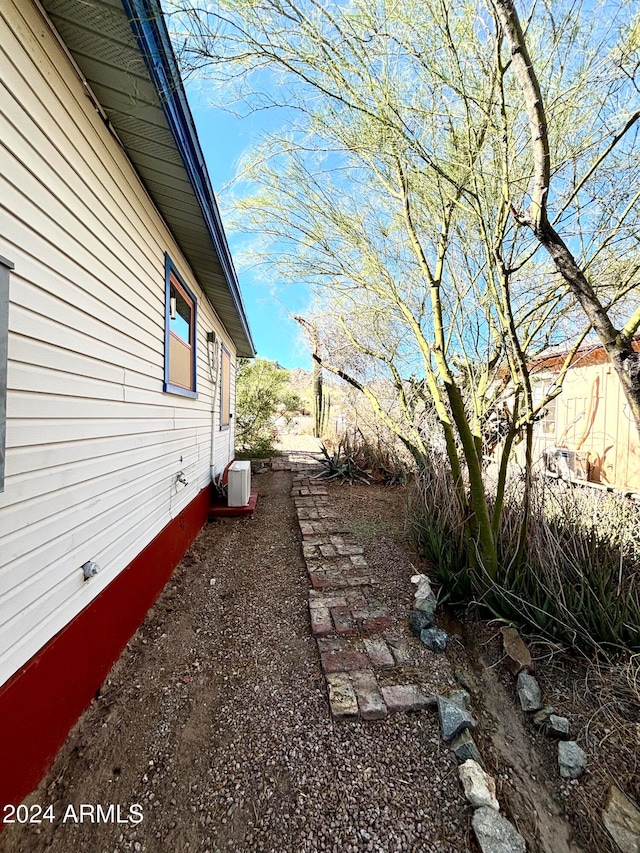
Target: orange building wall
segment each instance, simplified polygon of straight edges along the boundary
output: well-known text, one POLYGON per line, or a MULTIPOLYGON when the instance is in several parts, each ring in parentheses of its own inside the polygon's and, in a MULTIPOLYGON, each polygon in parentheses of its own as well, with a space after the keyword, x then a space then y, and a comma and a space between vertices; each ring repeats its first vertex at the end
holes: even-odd
MULTIPOLYGON (((545 417, 536 423, 534 434, 534 458, 541 458, 544 448, 559 447, 586 453, 590 481, 624 490, 640 491, 640 439, 628 404, 613 367, 607 362, 594 364, 590 359, 587 364, 577 364, 569 370, 565 378, 562 392, 555 400, 555 411, 552 403, 545 417)), ((551 385, 558 374, 552 368, 533 374, 540 395, 551 385)))

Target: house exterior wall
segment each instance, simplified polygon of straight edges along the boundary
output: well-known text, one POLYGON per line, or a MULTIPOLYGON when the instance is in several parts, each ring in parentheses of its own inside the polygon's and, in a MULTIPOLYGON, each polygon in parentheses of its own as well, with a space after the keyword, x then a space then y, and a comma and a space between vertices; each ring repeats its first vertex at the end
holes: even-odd
MULTIPOLYGON (((592 482, 626 491, 640 492, 640 445, 634 421, 616 373, 608 361, 598 358, 586 359, 582 365, 579 360, 566 373, 561 394, 550 405, 544 418, 536 423, 534 434, 534 459, 541 459, 545 448, 558 447, 581 452, 588 462, 588 480, 592 482)), ((557 372, 548 369, 534 374, 536 393, 541 397, 557 376, 557 372)))
POLYGON ((220 430, 219 393, 214 394, 209 368, 207 332, 214 331, 232 355, 232 378, 235 373, 235 349, 119 144, 93 106, 74 67, 34 5, 23 0, 7 0, 0 11, 0 55, 3 113, 0 117, 0 137, 4 145, 0 198, 2 217, 0 253, 15 265, 10 278, 5 485, 0 497, 0 685, 7 681, 73 620, 93 604, 146 547, 194 506, 211 481, 212 429, 216 471, 221 471, 233 455, 233 428, 220 430), (164 392, 165 251, 197 299, 197 400, 164 392), (81 566, 92 559, 103 571, 85 583, 81 566), (180 471, 189 485, 175 482, 180 471))

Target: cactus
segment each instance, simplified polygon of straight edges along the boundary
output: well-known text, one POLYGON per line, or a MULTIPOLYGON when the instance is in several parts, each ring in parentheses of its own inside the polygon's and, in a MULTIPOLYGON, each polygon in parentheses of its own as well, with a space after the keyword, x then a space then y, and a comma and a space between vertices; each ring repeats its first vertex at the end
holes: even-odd
MULTIPOLYGON (((326 432, 330 416, 331 404, 330 396, 323 393, 322 384, 320 384, 319 393, 314 393, 314 438, 321 438, 326 432)), ((315 389, 315 376, 314 378, 314 391, 315 389)))
POLYGON ((294 315, 294 319, 304 328, 309 338, 313 359, 312 389, 313 399, 313 415, 314 419, 313 434, 315 438, 321 438, 327 427, 331 405, 329 396, 325 397, 323 391, 323 385, 322 368, 319 356, 319 337, 318 328, 315 322, 310 322, 299 316, 294 315))

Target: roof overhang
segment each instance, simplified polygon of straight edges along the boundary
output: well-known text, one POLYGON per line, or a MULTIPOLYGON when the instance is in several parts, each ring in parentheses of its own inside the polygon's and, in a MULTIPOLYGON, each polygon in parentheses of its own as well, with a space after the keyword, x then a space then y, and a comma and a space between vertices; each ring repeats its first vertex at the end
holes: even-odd
POLYGON ((240 356, 254 357, 255 350, 233 262, 159 1, 155 0, 41 0, 42 5, 95 97, 160 213, 170 229, 205 293, 235 344, 240 356))
MULTIPOLYGON (((572 348, 565 344, 550 349, 540 354, 529 366, 529 371, 533 374, 549 371, 559 372, 563 367, 572 348)), ((570 368, 585 367, 603 364, 611 360, 604 347, 598 340, 588 344, 584 344, 571 356, 570 368)), ((631 342, 632 349, 640 353, 640 336, 635 336, 631 342)))

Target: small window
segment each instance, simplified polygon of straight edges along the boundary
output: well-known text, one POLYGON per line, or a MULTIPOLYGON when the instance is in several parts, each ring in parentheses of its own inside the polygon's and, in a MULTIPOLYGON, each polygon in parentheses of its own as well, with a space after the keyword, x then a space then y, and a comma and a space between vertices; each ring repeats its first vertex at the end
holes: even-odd
POLYGON ((196 331, 197 303, 194 295, 180 276, 168 255, 166 255, 165 270, 165 372, 164 391, 192 397, 196 397, 196 331))
POLYGON ((223 344, 221 350, 221 372, 220 395, 220 425, 221 429, 228 429, 230 426, 231 415, 230 411, 231 391, 230 387, 231 369, 231 364, 230 353, 223 344))

